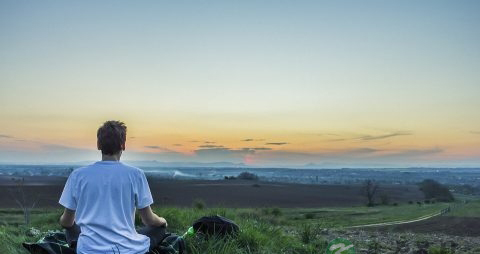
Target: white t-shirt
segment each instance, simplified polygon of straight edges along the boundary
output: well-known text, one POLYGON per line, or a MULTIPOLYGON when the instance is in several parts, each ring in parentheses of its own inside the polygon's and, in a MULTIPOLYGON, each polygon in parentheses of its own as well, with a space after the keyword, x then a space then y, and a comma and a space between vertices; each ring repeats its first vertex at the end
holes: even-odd
POLYGON ((134 221, 135 208, 140 209, 150 205, 154 202, 144 173, 141 169, 116 161, 98 161, 93 164, 74 170, 69 176, 60 199, 59 203, 68 209, 76 210, 75 219, 81 230, 77 245, 77 254, 85 253, 92 254, 102 253, 143 254, 148 251, 150 244, 149 237, 136 233, 134 221))

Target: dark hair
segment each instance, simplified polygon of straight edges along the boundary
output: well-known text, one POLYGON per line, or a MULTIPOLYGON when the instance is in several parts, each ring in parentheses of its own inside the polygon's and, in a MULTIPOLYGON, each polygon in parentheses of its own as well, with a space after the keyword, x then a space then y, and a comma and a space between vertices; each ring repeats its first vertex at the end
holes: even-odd
POLYGON ((126 140, 126 133, 127 127, 123 122, 119 121, 115 121, 111 120, 112 121, 107 121, 98 129, 97 134, 97 139, 98 147, 102 152, 102 154, 108 155, 112 155, 117 153, 122 150, 122 145, 124 145, 126 140))

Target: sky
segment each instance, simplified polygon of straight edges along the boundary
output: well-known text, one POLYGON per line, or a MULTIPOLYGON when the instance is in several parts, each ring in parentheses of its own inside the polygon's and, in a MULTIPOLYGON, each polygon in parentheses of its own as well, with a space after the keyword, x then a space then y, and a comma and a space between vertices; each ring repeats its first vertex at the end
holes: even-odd
POLYGON ((290 167, 307 165, 321 167, 480 167, 480 14, 479 1, 205 1, 27 1, 1 0, 0 8, 0 163, 53 163, 98 160, 101 154, 96 149, 96 130, 105 120, 121 120, 128 126, 125 160, 156 160, 164 162, 230 162, 256 166, 290 167))

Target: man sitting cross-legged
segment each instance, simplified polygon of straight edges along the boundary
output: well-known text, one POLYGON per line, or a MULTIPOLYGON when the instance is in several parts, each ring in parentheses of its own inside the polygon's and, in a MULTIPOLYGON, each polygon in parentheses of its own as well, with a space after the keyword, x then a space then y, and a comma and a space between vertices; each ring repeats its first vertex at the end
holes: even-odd
POLYGON ((61 196, 59 202, 65 209, 59 221, 62 227, 66 229, 67 240, 70 242, 77 241, 76 250, 79 254, 113 253, 144 254, 159 244, 164 237, 167 224, 166 220, 152 212, 150 205, 154 202, 144 173, 141 169, 119 162, 122 153, 125 149, 126 133, 126 126, 120 121, 107 121, 97 130, 97 148, 102 151, 102 160, 87 166, 76 169, 69 176, 61 196), (137 231, 135 230, 134 219, 136 208, 142 221, 146 226, 137 231))

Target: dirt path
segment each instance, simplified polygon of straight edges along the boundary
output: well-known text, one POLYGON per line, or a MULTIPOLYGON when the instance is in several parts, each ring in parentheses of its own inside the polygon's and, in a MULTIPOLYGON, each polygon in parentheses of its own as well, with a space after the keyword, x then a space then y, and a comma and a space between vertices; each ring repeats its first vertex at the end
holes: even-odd
POLYGON ((391 222, 377 223, 371 224, 359 225, 348 227, 346 228, 359 228, 368 227, 385 226, 396 225, 412 223, 421 221, 426 220, 440 215, 443 213, 440 211, 429 215, 427 215, 414 219, 410 220, 393 221, 391 222))

